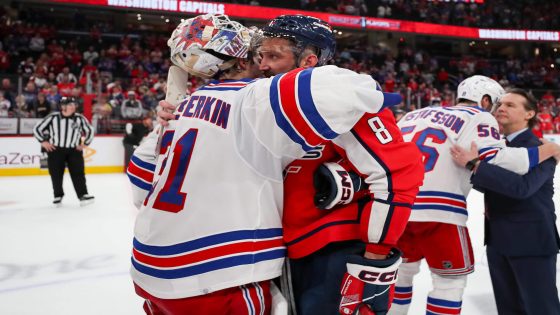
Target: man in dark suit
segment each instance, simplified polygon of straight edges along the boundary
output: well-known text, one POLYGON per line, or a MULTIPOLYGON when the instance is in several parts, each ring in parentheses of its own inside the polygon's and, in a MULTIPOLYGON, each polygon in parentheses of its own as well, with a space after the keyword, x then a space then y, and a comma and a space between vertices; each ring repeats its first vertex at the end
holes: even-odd
MULTIPOLYGON (((455 161, 474 171, 471 181, 475 188, 485 193, 486 212, 485 227, 485 241, 492 284, 499 314, 560 314, 560 305, 556 283, 556 264, 560 241, 555 223, 556 219, 553 197, 553 183, 556 161, 552 158, 543 162, 527 174, 522 176, 488 163, 469 158, 474 156, 470 153, 452 150, 455 161)), ((541 145, 540 141, 530 130, 537 123, 536 116, 537 109, 536 101, 532 95, 521 89, 512 89, 502 97, 495 114, 505 136, 507 145, 511 147, 529 147, 541 145)))

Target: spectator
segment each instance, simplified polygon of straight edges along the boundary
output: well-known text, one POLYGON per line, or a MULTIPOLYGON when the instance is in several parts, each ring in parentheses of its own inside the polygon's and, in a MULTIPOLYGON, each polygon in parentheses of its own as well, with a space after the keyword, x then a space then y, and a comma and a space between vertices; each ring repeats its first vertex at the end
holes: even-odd
POLYGON ((5 100, 4 95, 1 91, 0 93, 0 117, 9 117, 9 112, 11 107, 11 103, 6 99, 5 100))
POLYGON ((127 168, 131 157, 133 153, 136 148, 140 143, 145 136, 153 129, 152 118, 151 116, 145 116, 142 122, 134 123, 127 123, 125 127, 125 135, 123 139, 123 143, 125 154, 125 169, 127 168))
POLYGON ((78 81, 75 75, 70 72, 70 68, 66 66, 65 66, 59 74, 57 75, 56 80, 59 83, 64 81, 64 82, 76 84, 78 83, 78 81))
POLYGON ((121 109, 121 114, 122 118, 127 119, 140 119, 143 115, 143 109, 142 105, 140 101, 136 99, 136 95, 134 91, 128 91, 127 95, 127 99, 122 102, 121 109))
POLYGON ((51 104, 46 98, 45 94, 41 92, 40 91, 37 95, 37 99, 33 102, 32 106, 29 107, 28 110, 31 113, 32 117, 39 118, 43 118, 47 116, 51 111, 51 104))
POLYGON ((61 80, 57 85, 58 89, 58 93, 59 92, 61 96, 70 96, 73 88, 74 88, 76 84, 72 82, 69 82, 69 80, 67 76, 63 76, 61 80))
POLYGON ((18 74, 22 76, 25 80, 28 80, 35 72, 35 65, 33 62, 33 57, 29 57, 25 59, 27 60, 21 62, 18 68, 18 74))
POLYGON ((88 63, 94 64, 97 60, 99 57, 99 53, 96 51, 95 50, 94 46, 89 46, 87 50, 83 53, 83 59, 86 64, 90 64, 88 63))
POLYGON ((45 42, 44 40, 39 33, 36 33, 35 36, 30 39, 29 46, 30 51, 36 55, 37 56, 45 50, 45 42))
POLYGON ((27 104, 25 108, 29 108, 34 102, 37 98, 37 94, 38 92, 34 83, 32 82, 28 82, 22 93, 22 95, 25 99, 25 103, 27 104))
POLYGON ((46 94, 46 98, 47 100, 51 105, 52 106, 54 104, 58 104, 62 96, 58 93, 58 89, 57 85, 51 85, 48 90, 45 90, 46 94))
POLYGON ((13 91, 10 79, 4 78, 6 79, 2 79, 2 85, 0 89, 0 92, 2 92, 4 98, 10 102, 12 109, 15 105, 15 92, 13 91))
POLYGON ((537 117, 540 128, 543 134, 550 134, 554 132, 553 118, 550 112, 550 108, 547 106, 543 106, 541 110, 542 111, 538 113, 537 117))
POLYGON ((0 72, 5 72, 10 68, 11 62, 10 55, 5 51, 1 49, 0 50, 0 72))

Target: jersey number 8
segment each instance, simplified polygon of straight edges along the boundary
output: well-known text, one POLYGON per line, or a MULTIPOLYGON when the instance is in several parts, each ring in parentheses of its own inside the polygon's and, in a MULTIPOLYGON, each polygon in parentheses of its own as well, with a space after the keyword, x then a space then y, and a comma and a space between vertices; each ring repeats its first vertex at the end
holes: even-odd
POLYGON ((379 117, 374 117, 370 119, 369 118, 368 123, 369 125, 374 132, 377 138, 381 144, 385 144, 391 142, 393 139, 390 133, 386 128, 379 117))

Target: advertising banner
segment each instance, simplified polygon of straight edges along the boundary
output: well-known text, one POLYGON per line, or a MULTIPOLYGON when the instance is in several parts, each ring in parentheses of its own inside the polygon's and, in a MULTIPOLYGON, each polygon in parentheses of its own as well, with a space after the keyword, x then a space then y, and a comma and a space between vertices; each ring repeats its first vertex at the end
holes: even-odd
MULTIPOLYGON (((26 136, 20 137, 0 137, 0 176, 27 175, 32 175, 47 174, 47 170, 40 170, 40 160, 42 156, 40 143, 34 138, 26 136)), ((86 168, 86 173, 99 173, 122 172, 124 167, 124 151, 122 143, 122 136, 96 136, 90 146, 84 150, 84 157, 86 168)))

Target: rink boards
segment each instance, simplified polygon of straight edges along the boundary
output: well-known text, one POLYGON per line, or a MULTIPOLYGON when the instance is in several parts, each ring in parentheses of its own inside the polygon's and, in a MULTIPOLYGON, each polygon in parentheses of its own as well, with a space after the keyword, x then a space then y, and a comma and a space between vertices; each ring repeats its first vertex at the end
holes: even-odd
MULTIPOLYGON (((39 175, 48 175, 47 169, 40 169, 40 157, 41 159, 40 145, 35 138, 28 136, 0 136, 0 176, 39 175)), ((84 152, 84 157, 86 168, 86 173, 115 173, 122 172, 124 167, 124 151, 122 143, 122 136, 107 136, 99 135, 94 138, 92 143, 84 152)), ((560 134, 544 135, 549 140, 560 144, 560 134)))
MULTIPOLYGON (((0 176, 41 175, 48 175, 47 169, 40 169, 41 149, 40 145, 34 137, 28 136, 2 136, 0 139, 0 176)), ((86 169, 86 173, 111 173, 122 172, 124 167, 124 150, 122 142, 122 136, 103 136, 98 135, 94 139, 90 146, 84 150, 84 157, 86 169)))

